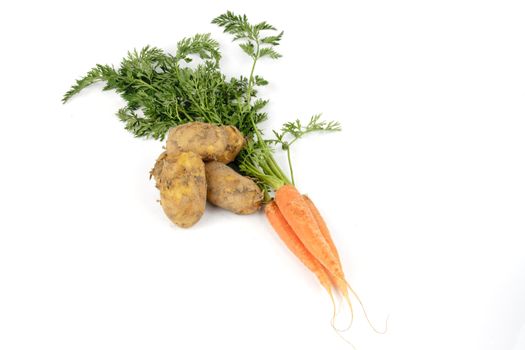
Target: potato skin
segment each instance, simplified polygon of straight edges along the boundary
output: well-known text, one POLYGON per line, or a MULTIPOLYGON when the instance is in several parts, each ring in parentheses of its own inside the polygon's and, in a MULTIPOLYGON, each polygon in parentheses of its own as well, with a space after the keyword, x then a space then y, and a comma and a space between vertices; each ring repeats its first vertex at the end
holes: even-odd
POLYGON ((207 186, 207 198, 210 203, 238 214, 250 214, 256 212, 261 206, 263 198, 262 192, 257 184, 249 178, 241 175, 228 166, 222 163, 215 161, 205 163, 205 167, 207 186))
POLYGON ((160 191, 160 203, 165 213, 172 222, 181 227, 186 228, 192 226, 200 219, 204 212, 206 203, 206 184, 204 163, 198 155, 192 152, 182 152, 175 155, 170 155, 165 152, 159 156, 153 169, 150 174, 155 178, 157 187, 160 191))
POLYGON ((165 152, 161 153, 157 159, 153 168, 150 172, 150 179, 153 178, 155 179, 157 189, 160 189, 161 175, 164 163, 164 160, 168 157, 167 152, 163 151, 165 152))
POLYGON ((233 161, 244 145, 244 139, 239 130, 232 126, 219 126, 211 124, 199 122, 191 122, 170 129, 167 137, 166 150, 168 154, 177 154, 181 152, 191 151, 199 155, 205 161, 210 161, 215 160, 224 163, 228 163, 233 161))

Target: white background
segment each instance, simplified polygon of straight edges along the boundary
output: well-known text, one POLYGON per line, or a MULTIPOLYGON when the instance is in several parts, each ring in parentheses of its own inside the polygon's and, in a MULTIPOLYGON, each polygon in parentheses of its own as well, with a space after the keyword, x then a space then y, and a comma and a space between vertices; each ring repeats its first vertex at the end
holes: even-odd
POLYGON ((350 280, 378 327, 390 313, 389 332, 384 336, 373 334, 360 317, 349 337, 359 349, 464 349, 525 350, 525 146, 525 8, 522 1, 324 1, 315 3, 275 1, 128 1, 120 3, 96 0, 83 2, 33 1, 3 2, 0 6, 1 67, 0 94, 2 100, 0 147, 0 349, 349 349, 330 327, 331 304, 313 276, 288 252, 261 214, 242 217, 211 207, 196 226, 187 230, 176 228, 164 216, 157 202, 158 193, 147 174, 161 148, 160 142, 134 139, 113 114, 123 103, 117 95, 93 86, 65 106, 59 101, 73 81, 97 63, 117 64, 128 50, 150 44, 172 51, 180 38, 199 32, 211 32, 223 45, 225 71, 248 74, 248 60, 209 20, 228 9, 247 14, 254 21, 266 20, 285 31, 279 61, 261 62, 259 72, 272 83, 260 93, 271 99, 269 129, 291 119, 323 112, 326 118, 340 120, 345 130, 339 134, 313 135, 297 143, 293 153, 298 187, 314 199, 330 226, 350 280))

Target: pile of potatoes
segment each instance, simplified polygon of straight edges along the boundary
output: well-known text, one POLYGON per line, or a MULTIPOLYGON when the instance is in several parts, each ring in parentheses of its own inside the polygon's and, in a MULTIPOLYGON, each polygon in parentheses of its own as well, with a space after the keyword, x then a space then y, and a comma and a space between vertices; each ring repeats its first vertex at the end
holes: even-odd
POLYGON ((232 126, 220 126, 198 122, 192 122, 175 127, 169 131, 165 150, 158 158, 150 174, 156 180, 156 186, 160 192, 160 203, 166 215, 172 222, 181 227, 191 227, 203 216, 207 200, 212 204, 238 214, 250 214, 256 212, 262 205, 263 195, 258 185, 249 178, 241 175, 225 164, 233 161, 244 145, 244 138, 240 131, 232 126))

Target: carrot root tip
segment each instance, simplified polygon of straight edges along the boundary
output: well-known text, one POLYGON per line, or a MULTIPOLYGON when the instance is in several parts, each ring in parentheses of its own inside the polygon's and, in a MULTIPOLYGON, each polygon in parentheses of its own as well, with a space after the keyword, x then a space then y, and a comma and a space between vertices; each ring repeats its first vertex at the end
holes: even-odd
POLYGON ((345 281, 347 285, 348 289, 354 296, 358 302, 359 303, 364 315, 367 322, 374 332, 380 334, 384 334, 387 332, 388 326, 388 321, 389 315, 385 321, 385 325, 384 330, 380 331, 374 326, 369 317, 363 302, 362 302, 360 298, 350 285, 345 281))

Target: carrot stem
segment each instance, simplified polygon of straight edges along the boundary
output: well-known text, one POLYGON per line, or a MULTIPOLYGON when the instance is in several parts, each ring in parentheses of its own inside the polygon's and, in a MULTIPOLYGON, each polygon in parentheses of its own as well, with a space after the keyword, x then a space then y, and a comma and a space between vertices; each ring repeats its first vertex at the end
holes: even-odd
POLYGON ((293 169, 290 152, 290 148, 288 146, 286 149, 287 153, 287 157, 288 161, 290 174, 291 178, 291 182, 295 187, 295 183, 293 169))

